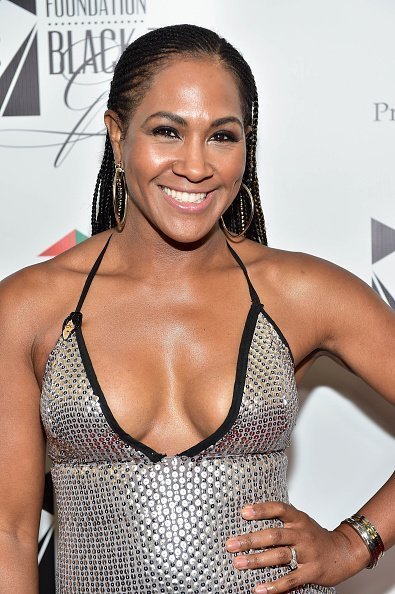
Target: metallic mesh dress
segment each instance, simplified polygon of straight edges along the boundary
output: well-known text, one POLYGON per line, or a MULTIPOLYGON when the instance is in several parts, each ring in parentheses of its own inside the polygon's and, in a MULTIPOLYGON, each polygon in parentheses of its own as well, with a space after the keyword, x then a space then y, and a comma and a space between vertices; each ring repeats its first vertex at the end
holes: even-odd
MULTIPOLYGON (((265 500, 288 501, 286 478, 287 459, 284 450, 288 445, 297 414, 297 394, 292 353, 284 336, 261 304, 240 258, 229 246, 231 252, 245 274, 251 297, 251 304, 240 343, 232 403, 225 421, 211 436, 178 455, 167 456, 157 452, 127 434, 113 417, 97 379, 83 336, 81 307, 108 245, 109 239, 88 276, 76 310, 66 318, 60 338, 49 356, 44 376, 41 401, 41 415, 46 434, 58 509, 59 529, 57 560, 57 594, 129 593, 134 594, 249 594, 257 583, 275 580, 290 571, 288 566, 239 571, 232 564, 233 555, 225 550, 225 541, 231 536, 281 524, 279 520, 244 521, 239 511, 245 504, 265 500)), ((334 589, 311 585, 306 585, 291 592, 295 594, 334 594, 334 589)))

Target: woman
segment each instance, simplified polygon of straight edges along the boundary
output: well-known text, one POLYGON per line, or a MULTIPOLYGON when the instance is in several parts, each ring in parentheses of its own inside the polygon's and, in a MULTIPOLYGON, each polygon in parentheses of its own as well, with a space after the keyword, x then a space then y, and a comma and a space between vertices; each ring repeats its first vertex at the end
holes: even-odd
POLYGON ((335 265, 311 256, 267 247, 255 163, 258 102, 253 76, 246 62, 231 45, 211 31, 187 24, 155 30, 133 42, 121 57, 114 74, 105 119, 108 132, 104 156, 95 191, 92 218, 93 238, 52 260, 17 273, 3 283, 1 291, 1 414, 7 421, 1 435, 2 479, 0 592, 37 593, 36 545, 44 474, 44 423, 59 511, 58 592, 223 593, 332 593, 335 585, 369 565, 375 565, 384 550, 395 542, 394 479, 390 480, 357 514, 329 532, 287 502, 285 450, 296 418, 296 385, 317 356, 325 351, 337 357, 387 399, 394 402, 395 314, 359 279, 335 265))

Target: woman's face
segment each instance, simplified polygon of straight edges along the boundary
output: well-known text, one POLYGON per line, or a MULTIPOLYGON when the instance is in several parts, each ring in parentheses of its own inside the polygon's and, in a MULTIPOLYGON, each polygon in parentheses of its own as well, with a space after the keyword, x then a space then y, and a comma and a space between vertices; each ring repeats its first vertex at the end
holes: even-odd
POLYGON ((113 112, 107 112, 105 118, 109 130, 116 161, 123 164, 130 197, 126 228, 155 229, 174 241, 186 243, 200 240, 209 233, 236 196, 241 183, 245 167, 246 147, 242 110, 237 85, 231 73, 215 61, 196 59, 175 59, 154 77, 152 85, 132 116, 123 137, 117 118, 113 112))

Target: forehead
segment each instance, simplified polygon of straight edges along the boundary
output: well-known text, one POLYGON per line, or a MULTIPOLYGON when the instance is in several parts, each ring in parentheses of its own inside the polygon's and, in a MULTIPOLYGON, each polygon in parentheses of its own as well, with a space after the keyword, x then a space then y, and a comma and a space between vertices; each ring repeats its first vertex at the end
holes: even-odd
POLYGON ((225 115, 234 115, 242 118, 242 110, 239 92, 234 75, 216 59, 176 58, 167 63, 153 78, 147 92, 137 108, 132 118, 137 120, 157 111, 172 111, 182 115, 186 118, 203 117, 207 119, 216 119, 225 115))

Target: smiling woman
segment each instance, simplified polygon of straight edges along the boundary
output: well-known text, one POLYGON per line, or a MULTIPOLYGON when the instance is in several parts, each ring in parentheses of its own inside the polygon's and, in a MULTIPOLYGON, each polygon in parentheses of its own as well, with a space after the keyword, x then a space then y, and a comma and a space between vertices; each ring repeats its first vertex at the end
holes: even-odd
POLYGON ((177 242, 184 243, 196 242, 207 236, 215 223, 234 200, 239 189, 245 168, 246 150, 242 108, 233 75, 215 61, 185 58, 181 60, 173 60, 156 74, 154 83, 145 97, 135 108, 133 115, 126 128, 115 111, 109 109, 105 116, 116 162, 123 164, 132 210, 126 224, 136 226, 149 224, 152 228, 159 229, 168 237, 177 242), (206 93, 206 80, 216 80, 215 87, 206 93), (164 95, 168 110, 156 112, 156 107, 163 102, 164 95))
POLYGON ((31 592, 36 575, 34 560, 42 483, 44 442, 40 422, 45 428, 59 515, 57 590, 59 594, 113 592, 149 594, 256 593, 334 594, 333 586, 367 566, 373 567, 395 539, 393 478, 357 514, 329 532, 288 503, 285 453, 297 416, 297 385, 319 351, 334 355, 390 401, 395 401, 393 370, 395 347, 395 319, 393 313, 367 285, 346 271, 316 257, 268 248, 256 172, 257 93, 251 69, 236 49, 212 31, 187 24, 157 29, 134 41, 122 55, 114 73, 105 118, 107 137, 92 208, 92 238, 50 261, 16 274, 3 284, 0 299, 4 364, 1 379, 4 390, 2 405, 6 418, 19 418, 0 440, 0 450, 8 470, 14 468, 15 449, 21 461, 20 476, 12 476, 17 498, 4 496, 1 517, 6 565, 0 560, 0 591, 31 592))

